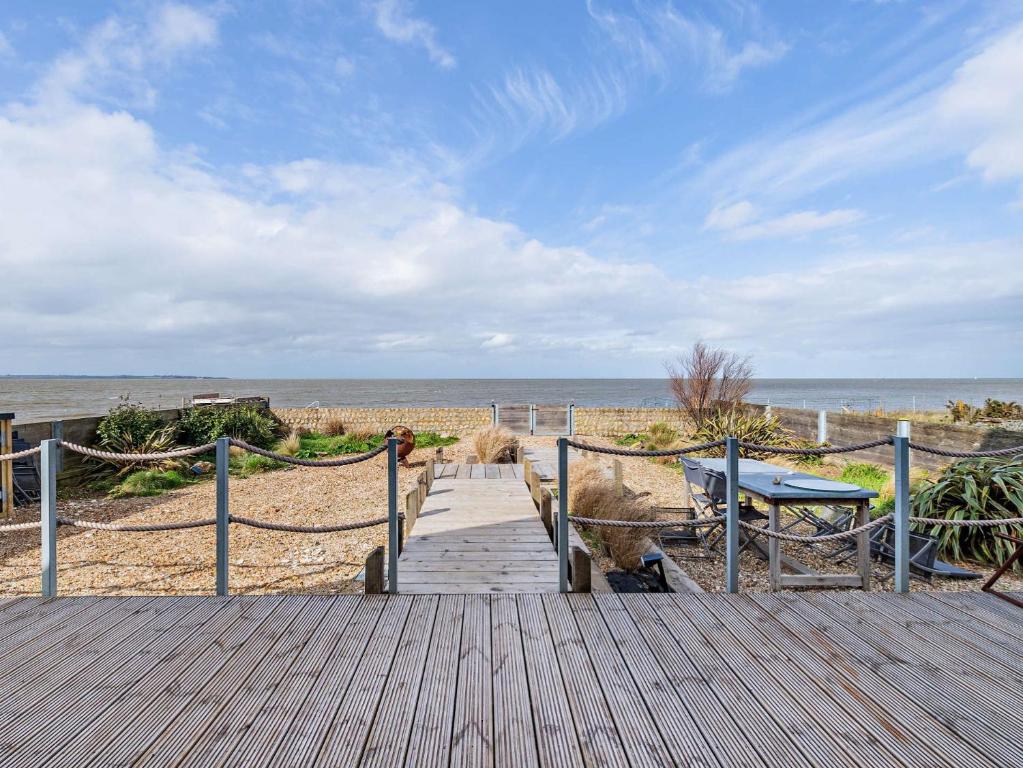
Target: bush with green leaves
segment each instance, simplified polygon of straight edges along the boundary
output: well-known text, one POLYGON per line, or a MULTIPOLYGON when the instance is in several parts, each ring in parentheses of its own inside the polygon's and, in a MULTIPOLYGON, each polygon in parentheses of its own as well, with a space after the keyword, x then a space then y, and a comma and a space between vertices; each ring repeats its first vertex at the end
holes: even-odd
POLYGON ((111 409, 106 416, 101 419, 97 427, 98 443, 104 447, 110 447, 116 442, 124 442, 137 445, 142 443, 157 430, 163 427, 165 422, 156 411, 135 403, 129 402, 128 396, 123 396, 119 405, 111 409))
POLYGON ((156 496, 168 491, 188 485, 190 481, 180 472, 174 470, 162 471, 149 469, 136 471, 130 474, 112 489, 109 494, 112 498, 135 497, 147 497, 156 496))
MULTIPOLYGON (((1023 517, 1023 455, 1011 458, 977 458, 961 460, 949 466, 934 479, 924 481, 913 496, 911 506, 913 516, 947 520, 980 520, 1023 517)), ((1017 524, 994 527, 959 527, 923 524, 915 524, 913 529, 938 537, 940 554, 954 560, 970 559, 993 565, 1002 564, 1016 549, 1012 543, 993 535, 997 532, 1023 537, 1023 525, 1017 524)), ((1023 562, 1016 562, 1015 570, 1023 571, 1023 562)))
MULTIPOLYGON (((386 439, 383 433, 356 432, 335 436, 328 436, 317 433, 309 433, 299 437, 301 447, 295 454, 298 458, 313 459, 323 456, 331 456, 364 453, 380 446, 386 439)), ((416 434, 416 448, 446 447, 458 442, 460 438, 453 436, 443 436, 434 432, 422 432, 416 434)))
MULTIPOLYGON (((793 433, 781 425, 777 418, 758 411, 737 408, 728 410, 718 410, 704 419, 703 423, 693 434, 691 439, 695 443, 713 442, 730 436, 735 437, 744 442, 773 447, 795 447, 798 441, 793 433)), ((772 455, 740 447, 740 456, 747 458, 767 459, 772 455)), ((715 456, 724 456, 725 448, 721 446, 707 451, 702 455, 715 456)))
POLYGON ((221 437, 231 437, 242 440, 261 448, 270 448, 277 440, 277 425, 267 410, 250 406, 193 406, 185 410, 177 424, 178 433, 182 441, 191 445, 201 445, 212 442, 221 437))

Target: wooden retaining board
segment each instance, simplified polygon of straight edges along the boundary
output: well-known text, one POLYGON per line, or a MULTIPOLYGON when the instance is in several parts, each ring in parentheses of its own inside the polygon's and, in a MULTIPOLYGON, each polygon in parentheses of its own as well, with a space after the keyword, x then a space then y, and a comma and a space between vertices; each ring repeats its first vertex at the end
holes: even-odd
POLYGON ((0 676, 0 764, 7 766, 204 765, 401 766, 733 766, 1023 766, 1017 710, 1010 708, 1023 664, 1023 611, 1011 612, 985 594, 858 594, 839 597, 792 593, 780 595, 513 595, 281 596, 27 599, 3 612, 13 626, 39 626, 39 633, 10 633, 0 651, 19 654, 32 672, 0 676), (993 664, 973 670, 980 653, 993 664))

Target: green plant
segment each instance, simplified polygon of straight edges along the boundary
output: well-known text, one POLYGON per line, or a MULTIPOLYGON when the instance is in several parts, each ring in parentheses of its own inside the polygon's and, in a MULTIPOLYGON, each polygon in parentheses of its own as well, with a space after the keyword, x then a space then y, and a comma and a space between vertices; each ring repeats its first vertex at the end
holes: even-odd
POLYGON ((266 472, 287 469, 291 467, 291 464, 257 454, 247 453, 243 456, 239 457, 231 462, 231 467, 234 472, 241 477, 245 477, 266 472))
MULTIPOLYGON (((656 450, 667 450, 679 447, 682 442, 680 432, 665 422, 658 422, 650 425, 645 433, 632 434, 620 439, 617 443, 634 449, 651 451, 656 450)), ((676 457, 671 456, 667 457, 654 457, 654 461, 667 464, 674 463, 676 457)))
POLYGON ((130 474, 110 490, 109 494, 112 498, 157 496, 166 491, 175 489, 188 485, 190 481, 178 471, 173 470, 163 471, 149 469, 136 471, 130 474))
POLYGON ((838 479, 843 482, 855 484, 862 488, 879 492, 883 490, 890 480, 889 472, 874 464, 853 462, 845 465, 838 479))
MULTIPOLYGON (((100 447, 106 451, 125 454, 142 454, 165 453, 173 450, 178 447, 175 439, 176 429, 174 425, 165 425, 138 439, 129 431, 117 434, 111 433, 110 437, 101 440, 100 447)), ((91 458, 87 460, 94 465, 96 469, 91 474, 100 476, 112 472, 120 478, 141 469, 146 468, 162 471, 179 469, 183 464, 182 459, 163 459, 155 461, 134 460, 130 461, 91 458)))
MULTIPOLYGON (((693 442, 698 443, 717 441, 730 436, 745 442, 774 447, 793 447, 798 443, 793 433, 781 425, 777 418, 757 411, 741 409, 730 410, 718 410, 704 420, 703 424, 692 435, 693 442)), ((772 455, 740 447, 740 456, 748 458, 767 458, 772 455)), ((705 452, 705 455, 724 456, 724 445, 705 452)))
POLYGON ((979 415, 984 418, 1001 419, 1019 419, 1023 418, 1023 407, 1014 401, 1003 401, 987 398, 984 405, 980 410, 979 415))
POLYGON ((977 414, 977 409, 962 400, 949 400, 945 406, 953 423, 957 423, 965 421, 971 423, 976 420, 977 414))
MULTIPOLYGON (((925 481, 913 496, 911 506, 913 515, 941 520, 975 520, 1018 517, 1023 516, 1023 455, 1007 459, 981 458, 961 460, 949 466, 936 479, 925 481)), ((994 528, 962 527, 916 524, 915 529, 937 537, 941 554, 955 560, 972 559, 991 564, 999 564, 1009 557, 1015 548, 1011 543, 994 536, 995 531, 1023 537, 1023 525, 1017 524, 994 528)), ((1023 563, 1017 562, 1015 570, 1023 570, 1023 563)))
POLYGON ((224 407, 207 405, 193 407, 185 410, 177 424, 178 432, 183 442, 193 445, 201 445, 225 436, 237 438, 262 448, 270 448, 277 439, 277 425, 266 410, 250 406, 234 406, 224 407))
POLYGON ((141 405, 129 402, 129 395, 121 396, 121 403, 110 410, 106 416, 102 418, 97 427, 98 443, 105 447, 111 445, 113 441, 128 441, 135 444, 141 444, 153 433, 165 424, 157 412, 141 405))
MULTIPOLYGON (((300 458, 313 459, 317 457, 363 453, 382 445, 385 439, 383 433, 368 433, 364 431, 356 431, 338 436, 328 436, 318 433, 310 433, 299 437, 300 447, 294 455, 300 458)), ((416 433, 416 448, 423 448, 448 446, 458 442, 460 438, 453 436, 443 436, 434 432, 416 433)))

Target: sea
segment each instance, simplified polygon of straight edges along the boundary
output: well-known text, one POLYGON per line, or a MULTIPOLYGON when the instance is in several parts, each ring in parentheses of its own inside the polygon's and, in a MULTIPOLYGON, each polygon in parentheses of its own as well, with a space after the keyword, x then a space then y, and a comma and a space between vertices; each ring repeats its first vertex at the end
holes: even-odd
MULTIPOLYGON (((104 414, 123 399, 155 408, 176 408, 196 394, 217 393, 221 396, 267 396, 274 407, 488 406, 491 402, 510 403, 561 404, 572 402, 579 406, 670 406, 672 402, 667 379, 265 379, 52 377, 45 378, 0 376, 0 412, 14 412, 18 423, 104 414)), ((1023 401, 1023 379, 756 379, 748 401, 756 403, 829 410, 874 411, 943 410, 948 400, 962 400, 976 406, 988 398, 1023 401)))

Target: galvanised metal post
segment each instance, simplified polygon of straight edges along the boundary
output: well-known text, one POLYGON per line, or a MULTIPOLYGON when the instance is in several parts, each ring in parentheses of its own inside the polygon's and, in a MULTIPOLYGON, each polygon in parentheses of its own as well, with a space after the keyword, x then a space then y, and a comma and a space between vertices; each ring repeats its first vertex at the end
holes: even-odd
POLYGON ((893 437, 895 481, 895 557, 894 592, 909 592, 909 524, 910 500, 909 456, 909 440, 907 436, 898 435, 893 437))
MULTIPOLYGON (((900 437, 904 437, 911 441, 911 422, 908 420, 898 420, 897 423, 896 435, 900 437)), ((910 457, 910 463, 911 461, 911 455, 910 457)))
MULTIPOLYGON (((51 439, 58 441, 63 441, 63 429, 64 425, 63 421, 53 421, 51 424, 51 439)), ((63 471, 64 457, 64 451, 62 446, 58 448, 56 465, 58 473, 63 471)))
POLYGON ((492 426, 497 426, 499 422, 498 421, 498 407, 496 401, 492 401, 491 405, 492 413, 492 426))
POLYGON ((397 450, 400 439, 393 437, 387 440, 387 473, 388 507, 388 592, 392 594, 398 594, 398 551, 400 535, 398 515, 398 463, 397 450))
POLYGON ((216 595, 227 596, 229 591, 229 502, 228 498, 229 486, 229 457, 230 437, 221 437, 216 440, 216 595))
POLYGON ((737 593, 739 589, 739 581, 738 577, 739 565, 739 495, 738 478, 739 456, 739 440, 734 437, 726 437, 726 555, 726 593, 737 593))
POLYGON ((575 406, 574 401, 569 403, 569 435, 575 437, 575 423, 574 418, 575 406))
POLYGON ((529 425, 530 435, 534 435, 536 423, 535 408, 535 404, 529 404, 529 425))
POLYGON ((568 446, 566 438, 558 438, 558 510, 557 537, 559 564, 559 591, 564 593, 569 591, 568 575, 569 559, 568 520, 568 446))
POLYGON ((57 593, 57 477, 58 445, 56 440, 50 439, 41 442, 41 545, 41 593, 43 597, 54 597, 57 593))
POLYGON ((823 444, 827 442, 827 411, 822 409, 818 413, 818 438, 817 440, 818 444, 823 444))

